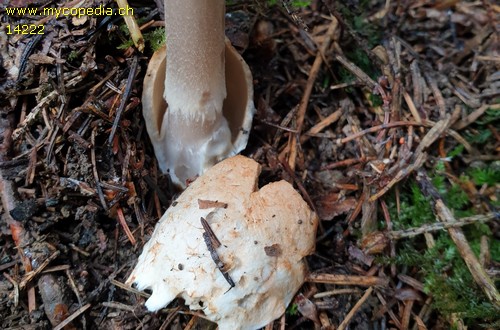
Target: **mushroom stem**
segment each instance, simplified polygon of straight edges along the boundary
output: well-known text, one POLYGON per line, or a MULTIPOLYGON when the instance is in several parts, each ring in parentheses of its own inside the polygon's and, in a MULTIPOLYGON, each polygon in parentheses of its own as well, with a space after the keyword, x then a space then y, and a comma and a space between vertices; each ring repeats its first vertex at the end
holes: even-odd
POLYGON ((166 82, 164 95, 169 107, 169 112, 173 114, 178 112, 183 116, 197 118, 201 116, 212 120, 222 112, 222 106, 226 93, 224 69, 224 51, 225 47, 224 24, 225 3, 220 0, 168 0, 165 4, 165 24, 168 49, 167 57, 166 82), (204 114, 198 111, 200 104, 207 110, 204 114))
POLYGON ((212 164, 220 160, 221 156, 226 154, 231 147, 231 133, 227 122, 222 113, 223 102, 226 97, 225 70, 225 47, 224 24, 225 4, 224 0, 165 0, 165 22, 167 42, 167 61, 164 96, 168 107, 163 119, 161 130, 169 142, 169 146, 166 146, 166 168, 170 169, 173 181, 184 186, 183 180, 197 174, 201 174, 208 164, 212 164))

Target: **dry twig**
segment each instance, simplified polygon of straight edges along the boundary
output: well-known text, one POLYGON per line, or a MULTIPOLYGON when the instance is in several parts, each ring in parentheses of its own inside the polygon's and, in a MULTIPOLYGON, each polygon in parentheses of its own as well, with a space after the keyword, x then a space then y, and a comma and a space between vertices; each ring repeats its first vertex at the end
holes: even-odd
MULTIPOLYGON (((296 128, 299 135, 301 133, 305 115, 309 103, 309 99, 322 63, 328 49, 338 26, 338 21, 334 18, 333 18, 327 31, 321 48, 318 52, 310 71, 305 89, 296 116, 296 128)), ((292 171, 295 169, 297 153, 297 138, 291 138, 287 148, 289 151, 288 162, 289 166, 292 171)))

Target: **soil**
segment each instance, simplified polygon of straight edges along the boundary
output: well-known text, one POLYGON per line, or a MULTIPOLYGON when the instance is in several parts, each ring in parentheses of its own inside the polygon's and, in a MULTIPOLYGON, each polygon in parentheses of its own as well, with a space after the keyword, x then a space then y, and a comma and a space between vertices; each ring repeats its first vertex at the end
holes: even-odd
MULTIPOLYGON (((321 217, 315 253, 307 258, 310 275, 299 293, 314 306, 306 310, 296 303, 265 329, 341 329, 434 328, 500 326, 496 318, 461 319, 460 313, 442 313, 433 303, 432 293, 425 289, 420 268, 388 262, 399 256, 401 238, 394 228, 394 211, 412 181, 428 199, 434 214, 432 222, 467 221, 446 211, 453 207, 432 184, 438 162, 443 166, 439 175, 450 184, 458 184, 467 196, 467 206, 489 230, 483 241, 498 241, 498 183, 479 183, 460 176, 473 168, 499 170, 500 133, 499 128, 500 61, 498 52, 500 7, 491 1, 424 0, 412 1, 310 1, 304 6, 292 1, 227 1, 226 34, 250 66, 253 75, 256 112, 247 148, 241 153, 258 161, 263 169, 258 185, 283 179, 291 182, 321 217)), ((115 2, 107 0, 62 1, 22 0, 0 2, 0 189, 2 196, 0 231, 0 329, 194 329, 216 328, 177 300, 157 313, 149 313, 144 306, 145 297, 124 284, 156 223, 179 194, 159 168, 141 114, 142 83, 155 39, 147 38, 143 53, 132 43, 121 16, 54 17, 39 15, 10 15, 6 9, 14 7, 117 7, 115 2), (43 34, 26 35, 11 30, 23 23, 44 27, 43 34)), ((499 250, 481 244, 479 262, 458 237, 457 250, 464 260, 475 259, 479 268, 468 267, 486 304, 498 307, 499 250)), ((163 26, 162 14, 153 0, 129 2, 144 36, 163 26)), ((432 231, 423 224, 424 234, 410 241, 421 251, 427 250, 432 231)), ((455 240, 464 223, 446 231, 455 240)))

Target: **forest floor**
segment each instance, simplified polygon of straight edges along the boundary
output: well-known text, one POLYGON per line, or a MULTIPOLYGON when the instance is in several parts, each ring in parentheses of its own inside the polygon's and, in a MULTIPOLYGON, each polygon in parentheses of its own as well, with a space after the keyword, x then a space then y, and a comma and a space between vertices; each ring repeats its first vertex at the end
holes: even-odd
MULTIPOLYGON (((256 112, 247 148, 242 152, 262 165, 261 185, 282 179, 291 182, 320 217, 315 253, 306 259, 310 273, 300 291, 312 309, 292 301, 285 314, 265 329, 463 329, 500 328, 500 224, 499 220, 500 138, 500 7, 492 1, 425 0, 405 1, 233 1, 227 2, 226 34, 248 63, 253 74, 256 112)), ((132 44, 124 20, 118 16, 61 17, 7 14, 7 7, 116 6, 114 1, 84 0, 80 1, 14 0, 0 3, 0 188, 2 195, 0 236, 0 329, 215 329, 177 300, 157 313, 149 313, 144 306, 145 297, 124 284, 157 221, 178 195, 167 178, 159 170, 141 112, 142 82, 154 48, 163 42, 163 16, 154 1, 129 1, 146 41, 143 53, 132 44), (14 29, 20 24, 43 26, 43 35, 24 35, 14 29)))

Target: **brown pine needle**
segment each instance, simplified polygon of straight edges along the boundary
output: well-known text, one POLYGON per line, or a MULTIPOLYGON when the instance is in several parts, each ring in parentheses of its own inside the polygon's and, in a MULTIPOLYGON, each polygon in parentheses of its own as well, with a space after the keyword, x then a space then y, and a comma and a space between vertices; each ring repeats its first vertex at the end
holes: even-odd
POLYGON ((369 287, 361 298, 350 311, 342 322, 337 329, 342 330, 346 329, 354 315, 359 310, 362 305, 368 298, 371 294, 373 290, 373 287, 369 287))

